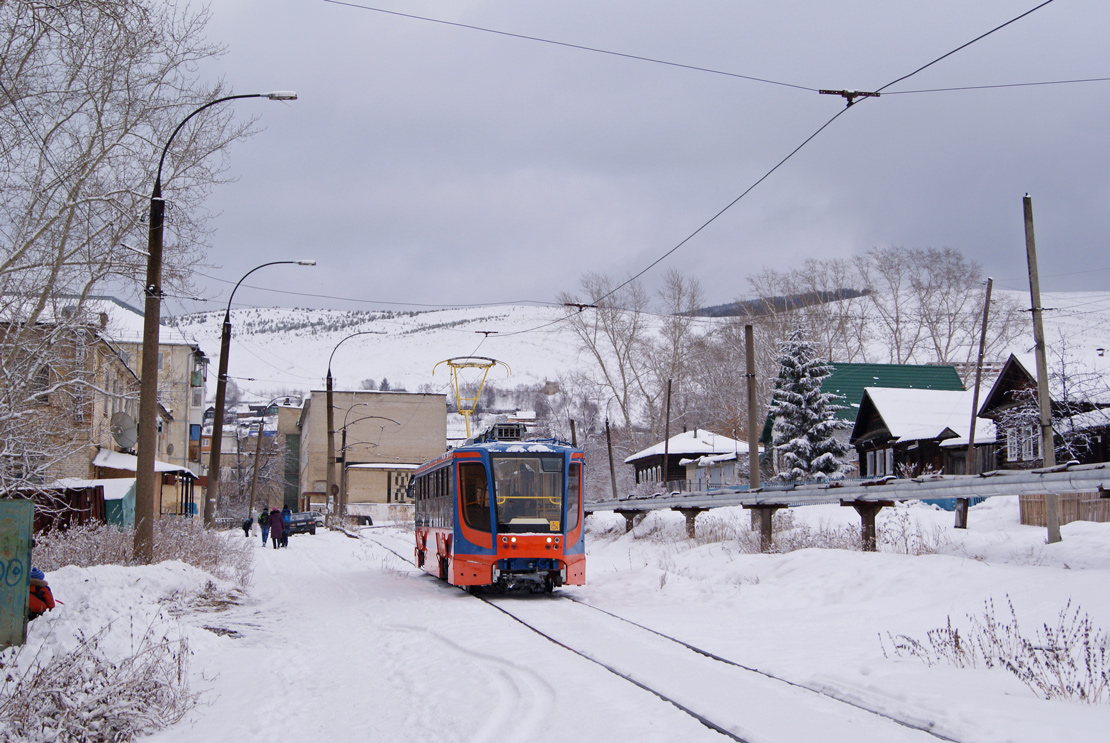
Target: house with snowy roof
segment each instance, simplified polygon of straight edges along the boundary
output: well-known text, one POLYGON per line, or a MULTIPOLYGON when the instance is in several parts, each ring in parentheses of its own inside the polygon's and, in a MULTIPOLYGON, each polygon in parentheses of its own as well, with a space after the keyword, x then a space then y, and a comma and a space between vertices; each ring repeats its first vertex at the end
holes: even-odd
MULTIPOLYGON (((963 383, 955 367, 947 365, 926 365, 847 363, 836 362, 828 365, 830 375, 822 381, 821 392, 836 395, 835 404, 842 406, 835 414, 835 418, 842 421, 844 427, 835 434, 840 441, 850 447, 849 471, 858 469, 862 475, 863 469, 856 460, 856 449, 850 446, 850 433, 859 413, 865 390, 869 388, 881 388, 958 391, 965 389, 963 383)), ((769 413, 759 441, 765 447, 771 447, 774 418, 769 413)))
MULTIPOLYGON (((1063 448, 1063 456, 1086 464, 1110 461, 1110 389, 1102 373, 1088 360, 1073 359, 1066 363, 1054 363, 1049 372, 1049 394, 1058 452, 1063 448)), ((992 388, 984 397, 978 415, 994 421, 999 431, 999 447, 995 469, 1026 469, 1040 467, 1043 463, 1037 389, 1036 369, 1033 356, 1010 354, 992 388)))
POLYGON ((737 463, 746 474, 748 443, 702 429, 693 429, 676 435, 632 455, 623 461, 635 467, 637 483, 662 483, 666 479, 668 489, 699 489, 706 487, 711 478, 715 477, 717 482, 723 482, 723 478, 737 479, 737 463))
POLYGON ((966 472, 966 457, 974 418, 974 442, 977 472, 994 469, 995 445, 995 429, 993 421, 974 416, 974 391, 867 387, 864 392, 849 442, 857 452, 861 475, 867 478, 889 476, 915 476, 928 473, 962 474, 966 472))

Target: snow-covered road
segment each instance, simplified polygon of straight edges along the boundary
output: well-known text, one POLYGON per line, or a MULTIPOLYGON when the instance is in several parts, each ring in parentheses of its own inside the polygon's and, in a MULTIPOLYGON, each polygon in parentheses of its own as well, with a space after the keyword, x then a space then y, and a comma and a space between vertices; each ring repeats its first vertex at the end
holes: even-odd
MULTIPOLYGON (((918 637, 950 618, 958 626, 991 599, 1001 608, 1011 601, 1030 634, 1071 601, 1090 614, 1096 628, 1110 627, 1110 599, 1104 589, 1109 569, 1110 524, 1066 525, 1062 545, 1043 545, 1043 530, 1016 525, 1016 504, 1001 500, 974 510, 971 530, 953 534, 949 515, 918 508, 906 516, 944 533, 946 554, 919 556, 808 550, 780 555, 744 555, 727 541, 700 545, 684 539, 683 517, 674 513, 625 536, 598 530, 591 537, 586 586, 559 592, 806 689, 708 660, 571 601, 555 597, 493 598, 493 602, 571 646, 673 698, 743 740, 788 743, 798 740, 906 741, 939 739, 810 691, 816 690, 962 742, 1102 741, 1110 716, 1110 706, 1042 699, 1003 669, 930 667, 914 659, 886 657, 878 638, 902 631, 918 637)), ((411 531, 371 529, 355 540, 334 532, 294 536, 287 551, 257 548, 254 580, 243 598, 225 611, 187 613, 195 689, 204 689, 204 702, 181 723, 150 738, 156 743, 216 741, 485 741, 559 739, 626 741, 729 741, 661 698, 541 637, 494 607, 414 569, 405 559, 411 551, 411 531)), ((114 568, 59 574, 60 588, 73 591, 86 574, 119 586, 124 576, 151 568, 114 568)), ((807 520, 850 519, 845 509, 819 507, 807 520)))
POLYGON ((213 681, 208 705, 200 707, 188 721, 151 738, 159 743, 174 741, 393 741, 397 740, 470 741, 531 740, 572 736, 580 740, 697 741, 726 740, 661 700, 562 650, 462 592, 421 573, 368 540, 354 541, 334 532, 295 536, 286 550, 258 549, 254 583, 245 602, 217 615, 205 615, 196 621, 232 633, 192 639, 196 662, 213 681))

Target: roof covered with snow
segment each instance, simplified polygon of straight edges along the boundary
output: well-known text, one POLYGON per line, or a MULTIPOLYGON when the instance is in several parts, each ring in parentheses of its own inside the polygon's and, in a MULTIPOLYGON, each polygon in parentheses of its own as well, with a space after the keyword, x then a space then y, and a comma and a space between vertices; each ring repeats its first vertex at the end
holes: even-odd
MULTIPOLYGON (((973 390, 962 391, 868 387, 861 405, 861 415, 852 434, 853 443, 863 435, 866 422, 863 416, 863 408, 870 404, 882 420, 893 439, 904 442, 921 440, 944 439, 947 445, 966 444, 972 416, 973 390)), ((976 418, 975 437, 976 443, 984 444, 995 441, 995 424, 988 419, 976 418)))
MULTIPOLYGON (((137 471, 137 456, 100 448, 97 453, 92 463, 95 467, 128 471, 137 471)), ((182 474, 192 478, 196 477, 195 473, 184 467, 155 460, 155 472, 169 472, 182 474)))
POLYGON ((95 479, 90 480, 71 478, 61 478, 54 483, 60 487, 71 488, 103 487, 104 500, 121 500, 132 491, 136 482, 136 478, 117 478, 95 479))
POLYGON ((745 453, 749 451, 747 442, 733 439, 702 429, 695 429, 671 437, 667 442, 661 442, 630 456, 624 460, 626 464, 654 456, 662 456, 665 451, 670 455, 680 455, 690 458, 708 455, 723 454, 745 453))

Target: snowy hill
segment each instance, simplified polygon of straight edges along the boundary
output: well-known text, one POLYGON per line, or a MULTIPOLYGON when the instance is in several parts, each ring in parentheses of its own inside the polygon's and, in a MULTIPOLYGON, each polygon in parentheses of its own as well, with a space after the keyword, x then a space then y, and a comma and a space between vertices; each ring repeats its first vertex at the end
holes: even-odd
MULTIPOLYGON (((242 390, 260 395, 324 388, 330 356, 335 389, 357 389, 364 379, 388 380, 391 387, 415 391, 450 392, 452 379, 446 365, 432 371, 439 362, 458 356, 484 356, 504 362, 512 370, 509 377, 502 366, 490 371, 488 382, 501 387, 540 385, 578 367, 580 360, 573 334, 560 323, 550 324, 565 316, 563 307, 494 306, 404 313, 330 311, 274 308, 233 310, 231 319, 233 332, 228 374, 242 390), (354 333, 368 333, 345 341, 336 351, 336 345, 354 333)), ((223 313, 205 313, 178 318, 176 325, 185 336, 194 339, 210 357, 209 394, 214 394, 223 313)))
MULTIPOLYGON (((335 353, 331 366, 337 389, 357 389, 362 381, 388 379, 391 387, 412 391, 451 392, 451 378, 446 366, 434 367, 448 358, 473 355, 499 359, 511 368, 511 377, 501 367, 491 371, 487 381, 500 388, 535 386, 590 366, 592 361, 580 352, 574 334, 561 322, 565 308, 506 305, 410 312, 333 311, 300 309, 262 308, 233 310, 229 375, 243 391, 259 396, 323 388, 330 357, 339 342, 354 333, 368 333, 345 341, 335 353)), ((1045 332, 1050 358, 1063 352, 1087 370, 1102 372, 1110 361, 1110 292, 1061 292, 1043 294, 1045 332)), ((211 359, 209 394, 214 395, 222 313, 204 313, 177 318, 174 325, 185 337, 198 343, 211 359)), ((1033 348, 1031 323, 1006 353, 1028 354, 1033 348)), ((1029 306, 1028 292, 996 291, 1024 308, 1029 306)), ((886 362, 886 350, 869 347, 867 361, 886 362)), ((730 320, 702 318, 707 327, 730 320)))

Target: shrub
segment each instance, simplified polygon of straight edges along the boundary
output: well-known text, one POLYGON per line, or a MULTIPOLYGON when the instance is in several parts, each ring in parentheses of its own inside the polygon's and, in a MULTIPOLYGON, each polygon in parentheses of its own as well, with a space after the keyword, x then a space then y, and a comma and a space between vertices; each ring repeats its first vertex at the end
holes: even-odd
MULTIPOLYGON (((1097 628, 1086 613, 1081 613, 1079 607, 1072 610, 1070 600, 1060 612, 1055 625, 1043 624, 1033 638, 1022 635, 1012 602, 1007 598, 1010 621, 996 619, 993 600, 986 600, 982 618, 968 615, 970 626, 965 632, 953 626, 950 616, 944 627, 930 630, 923 642, 905 635, 887 636, 895 656, 916 658, 931 666, 943 663, 962 668, 969 667, 1003 668, 1016 676, 1033 691, 1046 699, 1062 699, 1092 703, 1110 702, 1110 639, 1105 632, 1097 628)), ((879 635, 884 655, 889 657, 885 643, 879 635)))
MULTIPOLYGON (((237 532, 222 534, 205 528, 198 519, 164 518, 155 521, 153 552, 153 562, 180 560, 223 580, 232 580, 242 587, 249 583, 253 569, 253 540, 234 538, 237 532)), ((36 535, 33 556, 33 564, 47 573, 69 564, 84 567, 107 564, 127 565, 132 563, 133 529, 93 523, 36 535)))
POLYGON ((133 654, 120 660, 109 660, 98 647, 100 640, 107 632, 106 628, 90 638, 82 637, 73 651, 41 661, 37 657, 17 679, 5 669, 5 678, 0 688, 0 739, 83 743, 127 741, 177 722, 196 704, 198 695, 188 690, 188 646, 186 640, 155 639, 148 630, 133 654))

